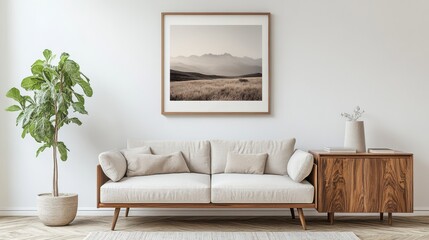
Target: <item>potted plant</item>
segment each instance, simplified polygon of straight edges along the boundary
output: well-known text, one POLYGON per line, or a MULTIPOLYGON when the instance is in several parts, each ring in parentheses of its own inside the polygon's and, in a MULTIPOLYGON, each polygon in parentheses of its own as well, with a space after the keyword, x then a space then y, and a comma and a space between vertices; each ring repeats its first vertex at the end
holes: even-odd
POLYGON ((357 106, 352 113, 341 113, 341 116, 347 119, 346 123, 345 132, 344 147, 356 149, 356 152, 360 153, 362 152, 366 152, 365 136, 364 127, 364 122, 362 121, 358 121, 358 120, 362 115, 365 111, 363 110, 358 106, 357 106))
POLYGON ((39 218, 45 225, 52 226, 60 226, 69 224, 73 221, 77 213, 78 195, 76 194, 59 193, 58 186, 58 155, 62 161, 66 161, 68 157, 67 153, 69 150, 63 141, 60 141, 59 130, 65 125, 72 123, 79 125, 83 124, 78 118, 71 115, 70 110, 82 114, 88 114, 84 107, 85 101, 85 97, 92 97, 93 91, 89 83, 89 79, 81 72, 78 64, 69 58, 69 54, 63 52, 56 66, 51 63, 55 57, 50 50, 43 50, 44 59, 35 61, 31 68, 32 75, 23 79, 21 83, 21 87, 33 94, 29 95, 21 94, 20 90, 14 87, 7 92, 6 96, 16 101, 18 103, 9 107, 5 110, 13 112, 19 112, 16 121, 16 126, 21 125, 23 129, 21 137, 23 138, 28 135, 41 145, 36 152, 36 157, 42 152, 48 148, 52 148, 53 172, 53 184, 52 193, 47 193, 39 194, 37 201, 39 218), (83 93, 76 92, 78 85, 83 91, 83 93))

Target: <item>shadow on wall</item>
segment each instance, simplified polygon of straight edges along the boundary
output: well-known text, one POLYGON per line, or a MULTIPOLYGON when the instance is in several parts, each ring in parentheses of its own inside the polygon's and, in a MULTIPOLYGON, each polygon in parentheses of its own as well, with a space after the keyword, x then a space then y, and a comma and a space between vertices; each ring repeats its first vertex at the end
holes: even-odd
POLYGON ((9 71, 10 67, 9 60, 11 57, 9 42, 10 35, 9 30, 10 21, 8 12, 9 12, 9 1, 0 1, 0 52, 2 53, 0 56, 0 78, 2 82, 0 85, 0 133, 0 181, 1 185, 0 190, 0 209, 9 205, 10 199, 8 198, 10 191, 10 182, 9 169, 10 165, 8 161, 10 158, 10 150, 8 147, 8 140, 11 133, 11 127, 15 125, 8 120, 12 119, 4 109, 12 102, 4 96, 8 90, 8 86, 11 85, 6 83, 10 81, 11 75, 9 71))

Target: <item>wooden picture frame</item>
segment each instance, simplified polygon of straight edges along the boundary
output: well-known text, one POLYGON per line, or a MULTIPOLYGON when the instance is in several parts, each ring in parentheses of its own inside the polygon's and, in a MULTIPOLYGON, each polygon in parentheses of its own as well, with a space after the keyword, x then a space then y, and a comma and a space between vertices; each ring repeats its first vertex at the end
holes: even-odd
POLYGON ((162 12, 161 17, 161 109, 162 115, 185 114, 270 114, 270 13, 238 12, 162 12))

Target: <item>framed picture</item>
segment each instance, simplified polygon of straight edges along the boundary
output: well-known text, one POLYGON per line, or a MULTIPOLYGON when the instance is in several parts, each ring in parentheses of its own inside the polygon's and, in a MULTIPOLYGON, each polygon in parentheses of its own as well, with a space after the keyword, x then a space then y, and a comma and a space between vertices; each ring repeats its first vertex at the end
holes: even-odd
POLYGON ((162 114, 270 114, 270 109, 269 59, 270 53, 270 13, 210 13, 162 13, 162 77, 161 110, 162 114))

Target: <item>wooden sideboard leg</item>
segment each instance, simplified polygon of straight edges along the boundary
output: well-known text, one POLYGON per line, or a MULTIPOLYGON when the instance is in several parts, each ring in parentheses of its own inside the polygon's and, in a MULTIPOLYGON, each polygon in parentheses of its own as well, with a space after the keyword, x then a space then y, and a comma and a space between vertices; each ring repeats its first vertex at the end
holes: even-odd
POLYGON ((334 212, 328 212, 328 221, 329 221, 332 226, 334 222, 334 212))
POLYGON ((382 211, 380 214, 380 221, 383 221, 384 217, 384 213, 382 211))
POLYGON ((391 225, 392 225, 392 221, 393 223, 392 218, 392 214, 390 211, 388 214, 388 224, 391 225))
POLYGON ((111 230, 113 231, 115 228, 118 217, 120 212, 120 208, 115 208, 114 214, 112 222, 111 230))
POLYGON ((295 219, 295 215, 294 208, 290 208, 291 215, 292 219, 295 219))
POLYGON ((129 216, 129 212, 130 208, 126 208, 125 215, 125 217, 128 217, 129 216))
POLYGON ((303 229, 306 230, 306 223, 304 215, 302 208, 297 208, 297 209, 299 216, 301 224, 303 229))

